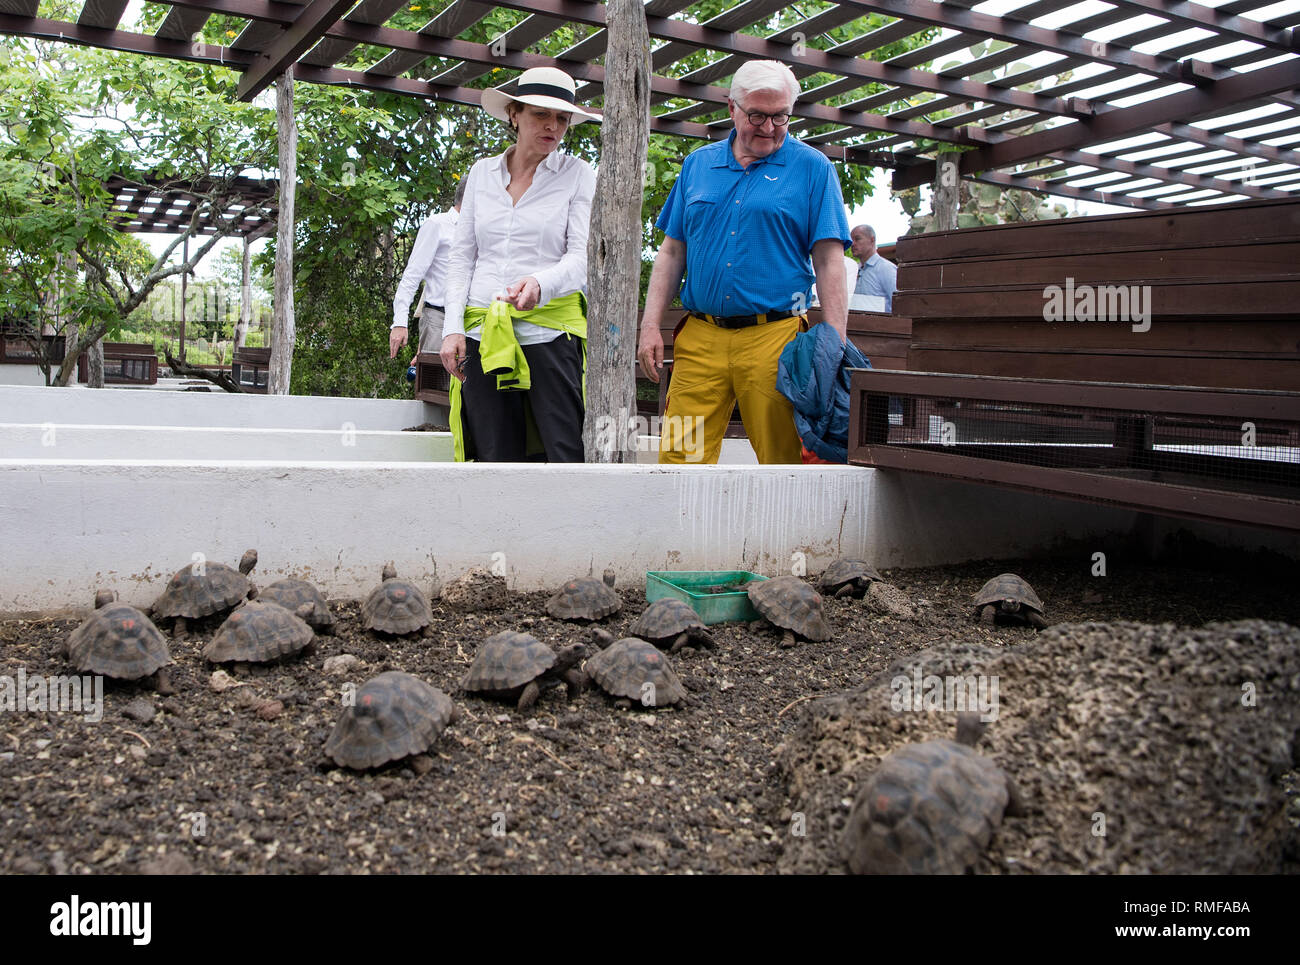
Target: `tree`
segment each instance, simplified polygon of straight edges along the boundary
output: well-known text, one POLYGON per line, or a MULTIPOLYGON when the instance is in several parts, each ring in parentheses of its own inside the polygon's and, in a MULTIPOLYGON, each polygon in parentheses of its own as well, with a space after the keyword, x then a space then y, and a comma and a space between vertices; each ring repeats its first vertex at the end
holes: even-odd
POLYGON ((192 270, 235 225, 223 214, 233 204, 257 205, 238 188, 237 178, 258 175, 275 157, 266 110, 235 102, 214 68, 6 38, 0 62, 0 253, 5 271, 0 282, 0 315, 24 320, 28 328, 64 336, 65 354, 56 374, 47 369, 47 380, 63 386, 70 382, 79 354, 122 325, 163 280, 192 270), (146 255, 146 248, 117 229, 122 219, 105 184, 114 175, 161 189, 186 185, 195 195, 188 222, 160 256, 146 255), (172 263, 173 255, 192 237, 198 242, 185 263, 172 263), (215 234, 200 235, 205 222, 215 228, 215 234))

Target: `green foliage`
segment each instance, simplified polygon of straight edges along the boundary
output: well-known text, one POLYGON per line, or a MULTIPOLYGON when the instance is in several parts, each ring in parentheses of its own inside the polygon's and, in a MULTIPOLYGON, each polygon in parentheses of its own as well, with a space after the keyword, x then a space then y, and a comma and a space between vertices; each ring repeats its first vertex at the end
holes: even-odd
MULTIPOLYGON (((221 69, 60 45, 47 46, 7 37, 0 46, 0 164, 0 265, 0 315, 25 321, 35 331, 46 325, 61 333, 77 331, 81 346, 117 333, 158 284, 181 269, 117 227, 123 217, 112 210, 114 200, 103 184, 113 174, 136 180, 202 182, 212 185, 195 210, 214 205, 219 211, 235 198, 228 185, 239 175, 259 173, 274 155, 274 118, 264 109, 233 101, 234 75, 221 69)), ((197 239, 192 261, 205 251, 205 241, 197 239)), ((63 370, 66 378, 77 353, 72 352, 63 370)))

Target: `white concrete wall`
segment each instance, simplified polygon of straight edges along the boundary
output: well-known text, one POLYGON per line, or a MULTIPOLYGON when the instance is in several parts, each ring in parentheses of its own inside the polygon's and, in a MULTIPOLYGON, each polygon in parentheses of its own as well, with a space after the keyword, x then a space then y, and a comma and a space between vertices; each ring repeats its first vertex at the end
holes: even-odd
POLYGON ((20 386, 27 387, 34 386, 45 387, 45 376, 37 365, 23 365, 7 363, 0 365, 0 393, 6 386, 20 386))
POLYGON ((803 553, 808 572, 817 572, 838 555, 860 555, 868 546, 868 516, 857 509, 869 504, 875 472, 844 467, 691 467, 559 465, 222 463, 0 461, 0 519, 5 520, 0 577, 0 613, 86 608, 97 588, 113 586, 126 602, 147 606, 161 590, 167 577, 199 552, 214 560, 233 562, 249 546, 260 550, 256 579, 265 584, 287 574, 317 581, 332 598, 359 598, 377 582, 384 561, 394 560, 400 574, 421 581, 453 578, 471 566, 490 566, 499 552, 511 585, 522 590, 553 587, 571 576, 613 568, 624 583, 641 584, 649 569, 747 569, 773 576, 789 570, 793 553, 803 553), (412 506, 421 496, 435 523, 417 537, 412 506))
POLYGON ((432 420, 434 407, 415 400, 384 400, 297 396, 274 396, 218 392, 194 393, 147 389, 40 388, 0 386, 0 422, 38 424, 156 425, 338 430, 348 423, 360 430, 400 430, 432 420))
POLYGON ((200 461, 451 462, 454 455, 449 433, 321 429, 253 429, 206 427, 31 424, 16 425, 0 423, 0 457, 7 459, 50 460, 157 460, 200 461))

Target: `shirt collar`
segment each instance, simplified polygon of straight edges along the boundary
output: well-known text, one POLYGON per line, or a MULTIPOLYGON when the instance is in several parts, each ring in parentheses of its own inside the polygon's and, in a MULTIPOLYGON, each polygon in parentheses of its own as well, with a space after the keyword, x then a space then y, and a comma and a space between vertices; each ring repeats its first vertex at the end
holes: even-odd
MULTIPOLYGON (((539 167, 543 167, 554 173, 559 173, 562 161, 558 148, 544 157, 539 167)), ((510 149, 490 159, 498 175, 504 180, 507 170, 506 155, 510 149)))
MULTIPOLYGON (((713 167, 733 167, 737 169, 742 169, 738 161, 736 161, 733 148, 736 137, 736 131, 734 126, 726 141, 718 143, 724 147, 724 151, 714 160, 713 167)), ((756 160, 754 164, 769 163, 785 166, 787 151, 791 141, 791 136, 788 131, 780 147, 772 154, 756 160)))

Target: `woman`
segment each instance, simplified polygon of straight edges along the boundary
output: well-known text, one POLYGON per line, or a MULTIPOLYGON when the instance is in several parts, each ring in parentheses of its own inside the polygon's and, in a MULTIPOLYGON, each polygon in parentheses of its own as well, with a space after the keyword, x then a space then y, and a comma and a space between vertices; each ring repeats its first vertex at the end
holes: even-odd
POLYGON ((574 80, 556 68, 532 68, 520 76, 514 93, 484 90, 481 106, 516 131, 516 143, 502 155, 477 161, 468 174, 464 201, 450 253, 445 322, 440 357, 445 368, 456 376, 451 393, 451 419, 458 460, 523 461, 534 455, 551 462, 583 462, 582 439, 586 324, 584 296, 588 226, 596 175, 587 161, 556 152, 569 125, 601 118, 576 106, 574 80))

